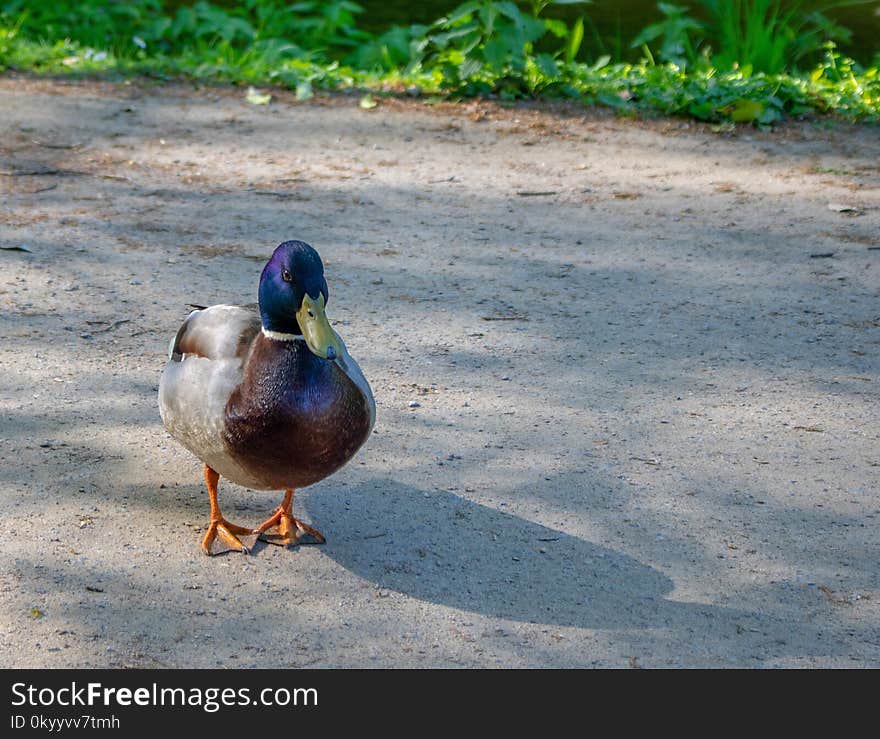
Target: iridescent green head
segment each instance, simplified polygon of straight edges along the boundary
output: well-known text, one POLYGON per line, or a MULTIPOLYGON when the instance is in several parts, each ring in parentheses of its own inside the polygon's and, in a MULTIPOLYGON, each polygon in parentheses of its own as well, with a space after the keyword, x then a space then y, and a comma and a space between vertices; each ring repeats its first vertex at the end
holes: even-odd
POLYGON ((267 331, 288 335, 301 335, 312 352, 320 357, 332 360, 341 354, 341 346, 335 333, 330 326, 325 313, 325 307, 328 301, 328 288, 321 259, 316 250, 303 241, 285 241, 277 247, 262 272, 259 288, 259 303, 263 329, 267 331))

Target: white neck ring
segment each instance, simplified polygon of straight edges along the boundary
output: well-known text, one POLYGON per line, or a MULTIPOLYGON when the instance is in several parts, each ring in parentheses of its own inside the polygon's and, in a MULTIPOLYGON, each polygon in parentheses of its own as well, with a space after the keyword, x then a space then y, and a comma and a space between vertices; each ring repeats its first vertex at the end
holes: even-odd
POLYGON ((264 336, 270 339, 278 341, 284 341, 288 342, 303 338, 303 334, 293 334, 273 331, 262 327, 261 329, 264 336))

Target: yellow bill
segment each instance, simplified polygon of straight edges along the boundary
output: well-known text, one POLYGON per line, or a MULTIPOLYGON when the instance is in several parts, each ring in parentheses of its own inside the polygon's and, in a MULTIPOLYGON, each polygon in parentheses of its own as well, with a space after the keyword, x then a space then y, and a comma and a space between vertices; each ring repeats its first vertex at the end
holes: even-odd
POLYGON ((328 321, 325 312, 325 302, 323 294, 319 294, 318 299, 312 299, 307 293, 303 299, 300 309, 296 314, 299 324, 303 331, 303 335, 309 349, 319 357, 332 360, 341 355, 342 351, 340 343, 328 321))

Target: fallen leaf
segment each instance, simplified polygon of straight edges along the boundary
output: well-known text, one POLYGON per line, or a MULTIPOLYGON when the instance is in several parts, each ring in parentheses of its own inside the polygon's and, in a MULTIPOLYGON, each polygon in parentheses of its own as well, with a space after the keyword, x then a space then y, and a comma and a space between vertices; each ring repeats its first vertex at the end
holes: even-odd
POLYGON ((371 109, 376 107, 378 103, 373 98, 372 94, 368 93, 362 97, 359 102, 359 107, 362 109, 371 109))
POLYGON ((35 620, 41 618, 45 615, 43 611, 36 607, 35 607, 30 610, 29 614, 31 618, 35 620))
POLYGON ((311 83, 306 81, 298 84, 296 88, 296 99, 302 101, 312 98, 314 94, 312 88, 311 83))
POLYGON ((251 85, 247 91, 245 99, 249 104, 256 105, 268 105, 272 98, 272 94, 264 93, 251 85))
POLYGON ((720 110, 729 116, 731 121, 743 123, 753 122, 759 118, 763 113, 765 109, 763 103, 754 100, 740 99, 720 110))

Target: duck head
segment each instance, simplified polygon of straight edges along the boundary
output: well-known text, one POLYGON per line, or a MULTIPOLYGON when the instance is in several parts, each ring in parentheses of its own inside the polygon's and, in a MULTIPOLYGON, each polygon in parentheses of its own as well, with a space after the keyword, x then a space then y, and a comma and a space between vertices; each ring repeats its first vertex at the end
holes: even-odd
POLYGON ((330 326, 325 313, 325 307, 328 300, 328 288, 321 259, 314 248, 302 241, 286 241, 278 246, 264 268, 261 276, 259 290, 259 301, 262 325, 265 330, 288 335, 302 335, 309 349, 317 356, 332 360, 339 356, 342 351, 339 340, 330 326))

